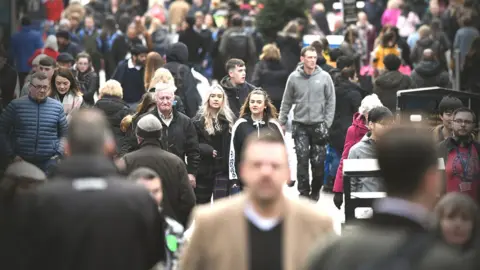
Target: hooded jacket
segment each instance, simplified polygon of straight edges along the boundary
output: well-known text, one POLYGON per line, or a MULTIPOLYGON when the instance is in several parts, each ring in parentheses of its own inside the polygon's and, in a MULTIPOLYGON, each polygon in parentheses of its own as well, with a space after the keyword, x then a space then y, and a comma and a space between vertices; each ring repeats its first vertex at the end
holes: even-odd
POLYGON ((176 95, 180 96, 185 107, 185 112, 188 117, 193 118, 201 105, 202 99, 197 89, 197 81, 194 77, 188 66, 188 59, 189 55, 187 46, 183 43, 179 42, 174 44, 167 50, 166 57, 167 62, 163 67, 169 70, 174 78, 177 89, 176 95))
POLYGON ((262 87, 268 94, 272 101, 281 101, 284 92, 287 79, 289 75, 287 70, 279 60, 261 60, 256 64, 253 75, 252 79, 252 83, 258 87, 262 87))
POLYGON ((354 114, 352 124, 347 131, 342 155, 337 172, 336 177, 334 184, 334 192, 343 192, 343 160, 348 158, 349 153, 351 148, 357 143, 361 140, 368 131, 365 121, 366 121, 364 116, 357 112, 354 114))
POLYGON ((402 90, 410 89, 414 88, 414 84, 412 80, 409 76, 404 75, 398 71, 386 71, 377 78, 374 83, 374 93, 376 93, 383 104, 393 112, 396 112, 396 107, 397 91, 402 90))
MULTIPOLYGON (((423 53, 425 49, 432 49, 435 55, 436 55, 440 58, 440 62, 446 64, 446 61, 445 57, 443 56, 448 48, 442 48, 442 46, 440 42, 439 41, 429 37, 430 38, 424 38, 420 39, 416 42, 415 46, 412 50, 410 55, 410 59, 412 63, 417 64, 421 61, 423 53)), ((442 65, 443 68, 446 68, 446 65, 444 66, 442 65)))
POLYGON ((347 79, 339 77, 335 84, 336 106, 334 120, 329 132, 330 138, 330 143, 333 147, 339 153, 343 151, 347 131, 352 122, 352 116, 357 112, 362 100, 362 95, 361 97, 359 86, 347 79))
POLYGON ((332 80, 329 74, 317 66, 311 75, 305 74, 303 62, 297 66, 296 71, 292 72, 289 76, 281 104, 279 121, 282 126, 286 124, 288 115, 293 104, 296 104, 294 111, 294 117, 295 121, 303 124, 310 125, 325 122, 329 129, 332 124, 335 112, 335 88, 332 80))
POLYGON ((226 92, 228 99, 229 105, 233 113, 238 117, 239 115, 240 109, 243 104, 248 96, 249 92, 253 90, 256 87, 246 82, 243 84, 234 86, 231 81, 229 76, 225 76, 220 82, 220 84, 226 92))
MULTIPOLYGON (((348 159, 376 159, 375 145, 375 141, 371 139, 367 133, 361 140, 351 148, 348 155, 348 159)), ((385 191, 380 177, 351 177, 351 192, 380 192, 385 191)))
POLYGON ((416 87, 420 88, 425 87, 431 87, 436 86, 446 88, 451 88, 452 86, 450 79, 449 73, 441 66, 439 62, 435 61, 421 61, 415 68, 411 74, 411 78, 416 87))

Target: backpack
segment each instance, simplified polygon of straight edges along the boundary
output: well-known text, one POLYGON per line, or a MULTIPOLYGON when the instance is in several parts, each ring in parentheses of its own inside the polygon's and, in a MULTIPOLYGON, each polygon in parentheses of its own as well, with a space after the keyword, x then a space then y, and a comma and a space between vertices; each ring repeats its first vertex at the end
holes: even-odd
POLYGON ((86 52, 91 56, 93 56, 99 54, 99 50, 97 40, 99 37, 99 32, 95 30, 92 34, 93 35, 88 35, 86 31, 82 30, 79 34, 82 44, 86 52))
POLYGON ((244 32, 234 32, 229 34, 226 38, 227 38, 226 43, 226 48, 227 52, 226 55, 226 59, 237 58, 242 60, 245 61, 249 59, 249 36, 244 32))

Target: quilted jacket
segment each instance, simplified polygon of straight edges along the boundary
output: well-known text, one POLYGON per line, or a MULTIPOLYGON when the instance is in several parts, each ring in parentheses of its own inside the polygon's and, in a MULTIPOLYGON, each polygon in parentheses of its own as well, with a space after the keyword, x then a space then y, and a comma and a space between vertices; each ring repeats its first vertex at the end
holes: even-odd
POLYGON ((63 154, 63 147, 61 144, 62 137, 66 136, 67 128, 67 123, 63 107, 61 103, 51 98, 47 98, 42 102, 38 103, 29 96, 25 96, 14 100, 9 104, 4 112, 0 116, 0 154, 5 155, 12 158, 18 156, 28 160, 44 160, 49 159, 54 156, 63 154))

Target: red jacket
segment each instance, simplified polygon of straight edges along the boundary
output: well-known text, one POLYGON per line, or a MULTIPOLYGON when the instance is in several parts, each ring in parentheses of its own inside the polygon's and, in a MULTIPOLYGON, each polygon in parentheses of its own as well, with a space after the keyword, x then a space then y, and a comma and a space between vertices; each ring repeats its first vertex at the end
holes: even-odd
POLYGON ((343 160, 348 158, 349 150, 350 152, 351 147, 360 141, 368 131, 365 121, 365 117, 357 112, 353 117, 352 125, 348 128, 345 141, 344 148, 335 179, 333 191, 336 192, 343 192, 343 160))
POLYGON ((61 15, 64 9, 64 5, 63 0, 48 0, 45 2, 45 6, 47 11, 46 17, 47 15, 47 20, 56 22, 60 20, 61 19, 61 15))
POLYGON ((50 48, 42 48, 34 51, 33 55, 29 58, 28 62, 29 66, 32 66, 32 61, 39 55, 43 53, 44 54, 48 56, 53 58, 55 61, 59 54, 60 53, 50 48))

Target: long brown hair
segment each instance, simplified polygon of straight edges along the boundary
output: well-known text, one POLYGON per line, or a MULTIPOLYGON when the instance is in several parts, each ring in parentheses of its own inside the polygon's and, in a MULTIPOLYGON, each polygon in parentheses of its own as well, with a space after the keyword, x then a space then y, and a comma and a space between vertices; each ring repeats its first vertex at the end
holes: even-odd
POLYGON ((154 75, 155 71, 160 68, 165 64, 165 62, 162 56, 156 52, 151 52, 147 55, 145 68, 144 83, 145 89, 148 90, 151 80, 154 75))
POLYGON ((156 105, 156 102, 153 93, 148 92, 143 95, 143 96, 141 101, 137 107, 136 112, 132 115, 128 115, 123 118, 120 124, 121 131, 125 133, 131 126, 135 119, 144 114, 148 112, 151 107, 156 105))
POLYGON ((261 95, 264 97, 265 107, 263 118, 268 121, 271 119, 276 119, 278 118, 278 114, 277 110, 273 104, 272 103, 270 98, 266 92, 261 88, 257 87, 250 92, 240 110, 240 117, 246 116, 247 115, 251 115, 251 112, 249 106, 251 96, 257 94, 257 95, 261 95))
POLYGON ((66 78, 70 83, 70 87, 69 92, 72 91, 74 95, 79 96, 83 95, 82 94, 75 78, 73 74, 70 69, 66 68, 58 68, 54 73, 51 79, 51 86, 50 97, 54 97, 58 93, 55 82, 57 76, 60 76, 66 78))

